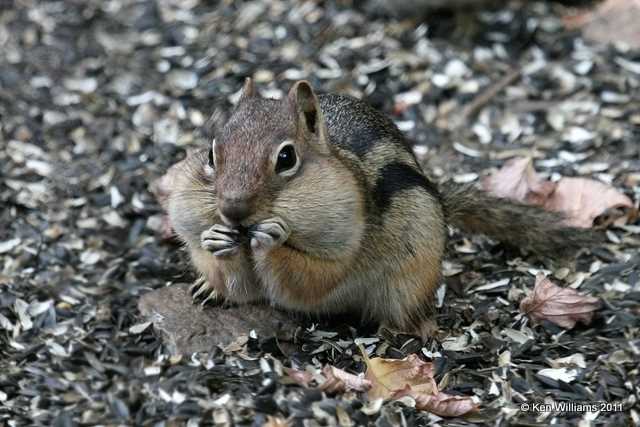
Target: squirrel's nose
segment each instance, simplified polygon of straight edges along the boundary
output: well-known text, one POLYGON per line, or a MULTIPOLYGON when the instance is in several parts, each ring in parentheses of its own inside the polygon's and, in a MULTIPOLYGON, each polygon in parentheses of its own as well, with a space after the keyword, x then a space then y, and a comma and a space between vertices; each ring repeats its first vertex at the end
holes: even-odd
POLYGON ((251 214, 250 203, 250 199, 243 197, 226 197, 221 199, 219 208, 223 221, 227 223, 231 226, 240 225, 244 219, 246 219, 251 214))

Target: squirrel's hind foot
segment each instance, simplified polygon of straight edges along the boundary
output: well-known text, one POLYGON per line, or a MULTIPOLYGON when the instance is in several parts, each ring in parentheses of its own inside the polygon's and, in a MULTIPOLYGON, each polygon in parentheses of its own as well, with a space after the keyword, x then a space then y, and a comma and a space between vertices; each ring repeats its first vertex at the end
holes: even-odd
POLYGON ((216 305, 220 304, 224 301, 224 297, 211 285, 207 279, 201 276, 190 286, 189 290, 194 304, 199 304, 203 306, 209 303, 216 305))
POLYGON ((382 322, 378 329, 377 334, 383 337, 387 336, 408 335, 414 336, 420 338, 423 343, 437 335, 439 329, 436 320, 431 318, 426 318, 417 323, 412 324, 409 326, 401 327, 395 326, 382 322))

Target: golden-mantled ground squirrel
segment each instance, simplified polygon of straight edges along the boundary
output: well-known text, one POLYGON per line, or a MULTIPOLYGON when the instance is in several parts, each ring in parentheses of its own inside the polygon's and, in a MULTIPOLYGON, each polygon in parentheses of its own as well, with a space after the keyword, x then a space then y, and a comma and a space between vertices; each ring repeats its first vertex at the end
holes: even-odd
POLYGON ((283 100, 264 99, 257 94, 250 79, 246 80, 241 98, 229 117, 214 130, 215 137, 208 150, 199 151, 178 164, 167 205, 172 226, 188 247, 193 263, 203 278, 194 289, 194 296, 239 303, 266 301, 283 308, 308 313, 356 312, 389 328, 425 336, 433 326, 433 295, 439 284, 448 224, 489 236, 543 254, 555 254, 587 244, 593 238, 589 232, 563 227, 561 215, 491 196, 468 185, 446 184, 439 188, 423 175, 405 138, 391 120, 362 101, 347 96, 331 94, 317 96, 307 81, 298 81, 283 100))

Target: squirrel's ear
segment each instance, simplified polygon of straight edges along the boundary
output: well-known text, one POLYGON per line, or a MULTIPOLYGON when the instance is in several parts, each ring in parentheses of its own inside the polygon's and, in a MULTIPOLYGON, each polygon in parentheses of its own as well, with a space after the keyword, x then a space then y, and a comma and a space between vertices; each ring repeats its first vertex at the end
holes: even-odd
POLYGON ((289 92, 288 97, 289 101, 297 115, 298 125, 308 132, 320 136, 324 136, 322 116, 318 99, 309 83, 305 80, 296 82, 289 92))
POLYGON ((203 129, 203 133, 206 139, 210 140, 216 137, 221 131, 224 126, 228 120, 229 116, 229 111, 223 108, 220 102, 215 108, 209 119, 204 123, 203 129))
POLYGON ((240 98, 241 101, 246 99, 255 96, 255 87, 253 81, 250 77, 246 77, 245 80, 242 90, 240 98))

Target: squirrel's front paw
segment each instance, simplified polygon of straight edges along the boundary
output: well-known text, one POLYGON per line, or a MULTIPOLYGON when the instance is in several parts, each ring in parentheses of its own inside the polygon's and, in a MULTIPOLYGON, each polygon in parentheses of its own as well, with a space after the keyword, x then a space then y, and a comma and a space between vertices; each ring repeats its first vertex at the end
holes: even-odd
POLYGON ((250 232, 251 239, 250 243, 252 251, 259 253, 265 253, 274 248, 281 245, 289 238, 290 230, 287 224, 280 218, 277 217, 268 219, 254 226, 250 232))
POLYGON ((221 224, 215 224, 210 228, 201 233, 201 248, 209 252, 218 257, 225 257, 233 255, 239 251, 240 245, 240 233, 236 230, 221 224))

